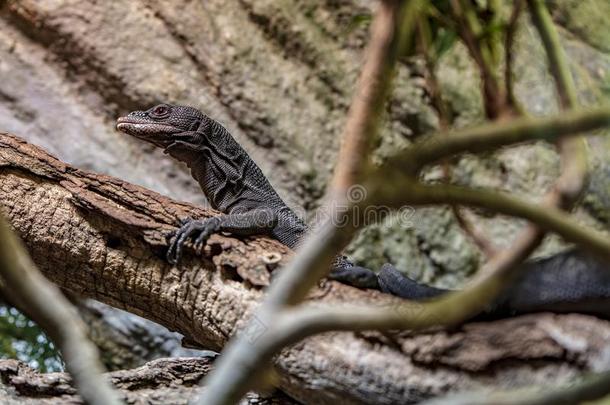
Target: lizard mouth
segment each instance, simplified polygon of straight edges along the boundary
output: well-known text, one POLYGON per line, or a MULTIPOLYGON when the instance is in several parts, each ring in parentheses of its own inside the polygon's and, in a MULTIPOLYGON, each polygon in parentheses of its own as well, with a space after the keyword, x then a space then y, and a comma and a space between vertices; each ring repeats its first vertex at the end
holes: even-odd
POLYGON ((161 135, 162 136, 181 132, 180 129, 168 124, 159 123, 142 118, 126 116, 118 118, 116 128, 120 131, 133 136, 147 140, 151 140, 153 137, 161 135))

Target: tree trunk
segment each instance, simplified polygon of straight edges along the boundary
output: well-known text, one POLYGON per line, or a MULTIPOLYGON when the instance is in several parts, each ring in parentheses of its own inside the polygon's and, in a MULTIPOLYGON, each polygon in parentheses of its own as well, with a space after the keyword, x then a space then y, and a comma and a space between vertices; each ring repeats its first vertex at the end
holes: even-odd
MULTIPOLYGON (((187 336, 189 340, 218 351, 241 329, 260 300, 274 270, 267 264, 269 255, 280 255, 282 264, 289 260, 291 251, 277 242, 264 237, 238 239, 220 235, 213 236, 206 246, 202 258, 189 251, 179 268, 171 266, 164 260, 165 236, 184 217, 208 217, 216 213, 185 203, 177 202, 145 189, 114 178, 76 169, 13 136, 4 133, 0 138, 0 198, 4 212, 27 245, 34 260, 47 277, 63 288, 87 298, 92 298, 150 319, 187 336)), ((309 338, 283 351, 275 361, 280 388, 294 399, 311 403, 411 403, 443 393, 486 386, 520 386, 538 383, 547 385, 563 383, 584 371, 608 369, 607 351, 610 323, 589 316, 540 314, 486 323, 468 324, 450 332, 432 332, 412 337, 409 333, 329 333, 309 338)), ((360 290, 327 280, 310 294, 308 305, 326 305, 350 301, 374 305, 398 305, 399 299, 376 292, 360 290)), ((253 339, 264 339, 265 325, 246 331, 253 339)))

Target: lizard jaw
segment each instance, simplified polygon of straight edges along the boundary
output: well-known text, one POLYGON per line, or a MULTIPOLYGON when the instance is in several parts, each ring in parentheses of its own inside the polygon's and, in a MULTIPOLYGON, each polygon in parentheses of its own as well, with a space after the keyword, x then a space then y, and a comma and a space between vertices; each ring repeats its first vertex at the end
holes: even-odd
POLYGON ((118 118, 116 129, 122 132, 148 141, 160 140, 156 138, 166 138, 168 135, 180 132, 182 131, 178 128, 170 125, 130 116, 118 118))

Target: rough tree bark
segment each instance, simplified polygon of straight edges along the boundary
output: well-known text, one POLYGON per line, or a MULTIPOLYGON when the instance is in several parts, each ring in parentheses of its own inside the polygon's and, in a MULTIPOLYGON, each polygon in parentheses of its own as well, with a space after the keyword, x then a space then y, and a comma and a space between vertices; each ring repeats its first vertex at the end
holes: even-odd
MULTIPOLYGON (((3 133, 0 137, 0 199, 3 211, 24 240, 41 271, 59 286, 87 298, 92 298, 145 317, 184 334, 191 340, 207 348, 218 350, 243 326, 262 296, 273 272, 273 258, 281 257, 280 265, 289 259, 291 251, 275 241, 262 237, 240 239, 219 235, 211 238, 202 258, 189 253, 179 268, 168 265, 164 259, 165 233, 186 216, 203 217, 214 215, 213 211, 174 201, 148 190, 111 177, 76 169, 11 135, 3 133)), ((406 332, 387 335, 375 333, 328 333, 310 338, 283 351, 275 362, 279 387, 293 398, 313 403, 411 403, 443 393, 486 386, 503 387, 536 384, 561 384, 585 371, 609 369, 610 361, 604 354, 609 349, 610 323, 589 316, 538 314, 488 323, 469 324, 449 332, 434 332, 413 336, 406 332)), ((395 298, 371 291, 362 291, 333 282, 324 282, 310 294, 308 305, 319 305, 352 301, 391 306, 399 302, 395 298)), ((253 339, 264 338, 265 324, 260 329, 247 331, 253 339)))
MULTIPOLYGON (((213 368, 211 358, 173 358, 153 361, 134 369, 109 373, 110 380, 123 396, 125 401, 130 404, 169 404, 180 405, 185 404, 198 388, 197 382, 213 368)), ((54 373, 40 374, 18 360, 0 360, 0 373, 4 386, 0 393, 0 398, 3 404, 8 405, 28 403, 50 405, 81 404, 82 402, 72 385, 71 377, 65 373, 54 373)), ((282 393, 271 396, 252 393, 239 404, 274 405, 292 405, 297 403, 282 393)))

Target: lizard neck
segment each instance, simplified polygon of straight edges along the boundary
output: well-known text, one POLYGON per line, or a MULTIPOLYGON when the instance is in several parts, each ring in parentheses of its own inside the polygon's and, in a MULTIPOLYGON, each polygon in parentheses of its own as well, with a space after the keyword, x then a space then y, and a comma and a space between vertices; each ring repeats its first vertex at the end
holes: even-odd
POLYGON ((201 124, 192 138, 192 142, 187 143, 177 142, 175 146, 167 148, 167 152, 175 158, 186 163, 208 199, 212 207, 226 213, 249 210, 267 206, 281 200, 255 163, 224 127, 212 119, 206 119, 201 124))
POLYGON ((186 163, 208 199, 212 207, 227 214, 240 213, 256 210, 269 210, 275 212, 277 223, 269 235, 292 248, 295 248, 307 230, 305 223, 284 203, 257 165, 223 126, 207 117, 195 132, 176 135, 174 143, 166 148, 166 152, 175 158, 186 163))

